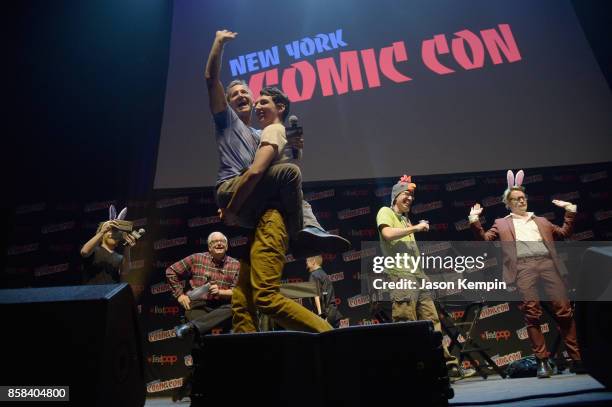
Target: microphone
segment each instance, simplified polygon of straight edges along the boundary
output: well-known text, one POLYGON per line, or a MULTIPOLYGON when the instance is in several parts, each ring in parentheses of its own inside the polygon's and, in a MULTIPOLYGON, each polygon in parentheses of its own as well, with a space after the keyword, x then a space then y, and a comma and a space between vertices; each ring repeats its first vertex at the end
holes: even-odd
MULTIPOLYGON (((296 115, 291 115, 288 119, 289 127, 286 128, 286 135, 287 139, 292 138, 299 137, 303 136, 303 132, 302 127, 298 126, 298 119, 296 115)), ((302 149, 292 148, 292 159, 301 159, 302 155, 302 149)))
MULTIPOLYGON (((141 228, 138 231, 134 230, 128 234, 130 235, 136 240, 137 240, 142 237, 145 233, 145 229, 141 228)), ((123 242, 123 246, 127 246, 129 242, 125 241, 123 242)))

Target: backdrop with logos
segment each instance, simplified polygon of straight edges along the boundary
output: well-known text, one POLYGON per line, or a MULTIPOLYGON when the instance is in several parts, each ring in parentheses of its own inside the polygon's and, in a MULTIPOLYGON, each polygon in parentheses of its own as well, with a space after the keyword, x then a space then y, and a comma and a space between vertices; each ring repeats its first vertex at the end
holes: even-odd
MULTIPOLYGON (((213 231, 220 230, 229 237, 229 255, 239 258, 246 252, 248 231, 225 226, 219 219, 211 188, 196 189, 156 191, 150 196, 130 200, 103 196, 98 201, 80 202, 67 199, 23 203, 10 215, 9 239, 2 285, 8 287, 78 285, 81 278, 79 249, 94 233, 99 222, 108 219, 108 205, 128 206, 128 219, 134 221, 136 227, 146 229, 146 234, 132 251, 130 272, 122 277, 132 288, 136 298, 147 365, 148 395, 163 395, 180 385, 191 363, 190 342, 176 338, 173 328, 180 323, 183 311, 171 294, 165 278, 165 269, 174 262, 192 253, 207 250, 206 238, 213 231)), ((401 174, 394 178, 309 183, 304 186, 305 196, 324 227, 349 239, 354 250, 340 254, 325 254, 323 267, 332 279, 340 312, 344 315, 341 326, 375 324, 383 322, 372 314, 369 297, 361 292, 361 259, 371 254, 361 250, 361 242, 378 240, 375 215, 382 206, 389 205, 391 188, 401 174)), ((529 198, 529 209, 555 223, 562 223, 563 211, 551 203, 552 198, 578 203, 578 218, 572 239, 582 241, 611 240, 612 233, 612 162, 560 167, 526 169, 525 184, 529 198)), ((416 197, 411 216, 411 220, 428 219, 432 228, 427 234, 417 235, 417 239, 461 241, 473 239, 467 220, 469 209, 476 201, 484 206, 485 226, 491 226, 493 219, 508 214, 500 198, 506 182, 505 173, 497 171, 455 175, 420 176, 413 179, 417 184, 416 197)), ((515 302, 487 303, 480 315, 475 340, 487 347, 496 364, 503 366, 531 353, 522 317, 515 302)), ((283 279, 290 282, 308 281, 305 262, 288 257, 283 279)), ((550 317, 544 316, 542 326, 550 345, 557 339, 557 327, 550 317)), ((458 321, 464 316, 465 304, 446 304, 449 317, 458 321)), ((213 333, 228 332, 228 325, 214 329, 213 333)))

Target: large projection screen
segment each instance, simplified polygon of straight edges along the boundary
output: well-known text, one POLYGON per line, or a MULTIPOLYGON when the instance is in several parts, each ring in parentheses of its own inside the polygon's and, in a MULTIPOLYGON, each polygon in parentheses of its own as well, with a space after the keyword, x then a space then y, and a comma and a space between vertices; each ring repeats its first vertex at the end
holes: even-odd
POLYGON ((223 84, 240 77, 250 83, 255 91, 263 85, 278 86, 292 97, 292 113, 298 116, 304 129, 303 180, 308 181, 344 180, 383 177, 468 172, 577 164, 612 160, 612 100, 610 91, 592 53, 569 1, 551 0, 490 1, 400 1, 308 0, 255 2, 240 0, 207 1, 175 0, 165 104, 155 181, 155 189, 215 186, 218 161, 203 69, 216 31, 224 28, 239 32, 238 37, 225 45, 222 69, 223 84))

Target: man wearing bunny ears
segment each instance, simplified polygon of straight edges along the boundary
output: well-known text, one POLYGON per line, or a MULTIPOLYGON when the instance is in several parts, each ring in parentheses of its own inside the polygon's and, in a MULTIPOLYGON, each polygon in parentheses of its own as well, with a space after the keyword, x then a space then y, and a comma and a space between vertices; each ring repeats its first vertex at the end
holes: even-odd
POLYGON ((120 274, 129 272, 130 258, 130 248, 134 246, 137 241, 129 233, 133 226, 132 222, 124 221, 127 214, 127 208, 125 208, 117 215, 114 205, 109 206, 109 220, 100 224, 94 236, 84 244, 80 251, 80 253, 83 258, 83 284, 111 284, 120 282, 120 274), (122 255, 115 251, 121 240, 127 243, 122 255))
MULTIPOLYGON (((394 257, 398 254, 408 253, 409 255, 418 256, 419 252, 414 235, 418 232, 425 232, 429 230, 429 223, 423 220, 414 226, 407 217, 413 203, 416 184, 411 182, 411 177, 404 175, 392 188, 390 207, 384 206, 378 212, 376 217, 382 255, 386 257, 394 257)), ((395 289, 390 292, 392 303, 392 317, 394 322, 422 320, 429 320, 433 322, 435 331, 442 332, 440 320, 433 300, 429 291, 417 289, 395 289)), ((392 280, 407 279, 415 281, 417 287, 421 287, 421 281, 429 279, 420 267, 414 269, 405 269, 397 266, 385 270, 392 280)), ((449 376, 456 376, 466 377, 475 373, 473 371, 463 371, 458 365, 457 359, 450 354, 447 348, 443 345, 444 357, 449 368, 449 376)))
POLYGON ((470 226, 478 239, 488 241, 498 240, 515 243, 501 246, 504 254, 503 267, 503 279, 509 286, 518 288, 522 301, 520 308, 523 313, 531 345, 538 362, 537 378, 551 377, 552 369, 548 359, 550 355, 546 348, 545 340, 540 328, 540 318, 542 314, 538 292, 538 281, 542 282, 547 295, 551 300, 554 316, 559 327, 568 353, 572 360, 570 371, 576 373, 585 373, 577 341, 575 321, 573 317, 573 312, 561 274, 565 272, 565 267, 558 257, 553 241, 571 236, 575 219, 577 207, 571 203, 553 199, 552 204, 565 210, 564 223, 560 228, 543 217, 535 216, 533 212, 527 212, 527 198, 523 185, 524 172, 520 169, 515 177, 510 169, 507 173, 507 189, 503 192, 502 200, 511 213, 503 218, 496 219, 493 225, 488 231, 484 230, 479 220, 483 209, 477 202, 471 209, 469 217, 470 226))

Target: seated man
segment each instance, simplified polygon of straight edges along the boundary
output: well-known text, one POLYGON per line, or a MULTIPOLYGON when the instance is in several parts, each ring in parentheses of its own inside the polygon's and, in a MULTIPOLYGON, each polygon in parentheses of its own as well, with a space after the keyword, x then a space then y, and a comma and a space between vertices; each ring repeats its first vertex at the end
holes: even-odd
MULTIPOLYGON (((245 82, 239 80, 231 81, 225 93, 220 78, 220 71, 222 52, 225 43, 235 38, 237 33, 224 30, 217 32, 209 56, 205 74, 207 83, 210 107, 215 123, 216 140, 219 156, 220 166, 217 178, 216 199, 219 207, 223 209, 227 206, 241 179, 239 177, 252 165, 260 140, 260 133, 250 125, 254 98, 245 82)), ((252 185, 252 198, 240 205, 240 211, 235 211, 235 222, 244 227, 253 228, 267 207, 267 202, 272 198, 278 200, 283 213, 293 245, 294 257, 302 257, 309 253, 322 252, 342 252, 350 249, 350 244, 346 239, 326 233, 316 219, 309 204, 303 200, 300 168, 291 163, 279 163, 263 170, 258 168, 259 174, 254 174, 252 167, 250 174, 258 176, 258 181, 252 185)), ((226 216, 233 216, 228 212, 226 216)))
MULTIPOLYGON (((166 269, 166 277, 173 295, 185 310, 185 316, 188 322, 176 328, 177 337, 182 338, 195 331, 200 336, 208 333, 222 322, 231 318, 231 296, 238 279, 239 261, 227 255, 228 241, 226 236, 219 232, 212 232, 208 237, 208 252, 195 253, 173 264, 166 269), (189 279, 190 290, 184 291, 179 279, 189 279)), ((190 391, 191 383, 191 375, 184 380, 184 385, 172 396, 175 401, 181 398, 190 391)), ((196 341, 193 348, 198 348, 200 344, 196 341)))
MULTIPOLYGON (((256 308, 269 316, 279 325, 287 329, 314 332, 323 332, 332 329, 331 325, 301 305, 283 296, 280 292, 280 284, 289 238, 283 217, 273 204, 268 202, 265 211, 258 221, 250 251, 249 261, 243 260, 241 264, 239 281, 232 298, 233 326, 234 332, 256 332, 256 308)), ((276 88, 264 88, 256 105, 256 115, 263 129, 260 144, 252 164, 236 183, 235 191, 227 207, 220 210, 222 219, 229 225, 237 224, 237 214, 248 200, 255 199, 253 192, 265 171, 286 159, 287 140, 282 120, 287 117, 290 103, 286 95, 276 88)))

